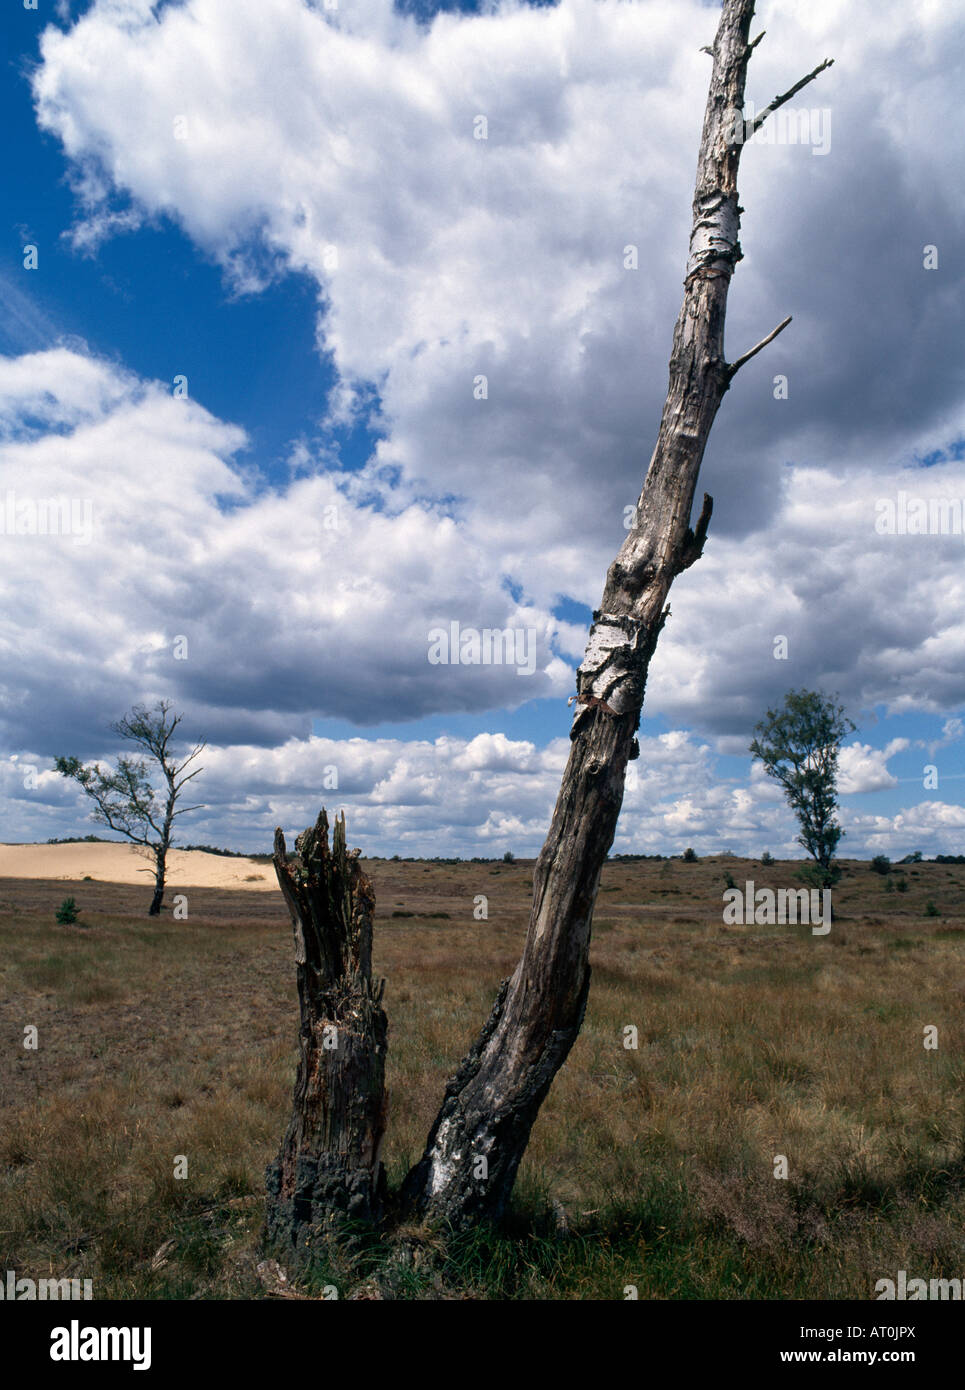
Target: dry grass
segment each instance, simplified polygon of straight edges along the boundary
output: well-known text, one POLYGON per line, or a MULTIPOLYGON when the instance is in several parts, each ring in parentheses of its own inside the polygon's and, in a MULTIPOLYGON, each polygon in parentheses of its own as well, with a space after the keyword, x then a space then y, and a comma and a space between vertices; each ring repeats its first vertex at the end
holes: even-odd
MULTIPOLYGON (((806 928, 726 927, 720 919, 724 872, 770 886, 794 886, 793 867, 729 860, 611 863, 597 905, 590 1004, 583 1032, 539 1115, 506 1229, 448 1243, 444 1260, 413 1262, 398 1282, 400 1297, 620 1298, 632 1283, 642 1298, 869 1298, 875 1281, 903 1268, 921 1277, 960 1277, 965 1271, 963 1064, 965 866, 918 864, 903 870, 909 891, 894 892, 864 864, 847 864, 830 936, 815 939, 806 928), (938 1027, 938 1051, 923 1048, 925 1025, 938 1027), (627 1025, 638 1028, 638 1050, 622 1046, 627 1025), (773 1178, 776 1154, 790 1166, 787 1181, 773 1178)), ((279 897, 189 889, 189 920, 146 919, 143 887, 0 880, 0 1271, 94 1278, 95 1297, 242 1298, 265 1296, 257 1275, 263 1170, 284 1128, 290 1098, 296 1018, 289 926, 279 897), (81 926, 57 927, 53 912, 67 893, 81 906, 81 926), (27 1025, 40 1029, 37 1051, 22 1047, 27 1025), (174 1178, 176 1156, 188 1157, 188 1178, 174 1178)), ((379 900, 375 967, 388 978, 390 1123, 385 1158, 394 1183, 418 1155, 445 1084, 519 954, 533 865, 378 863, 370 866, 379 900), (489 897, 489 921, 473 921, 473 898, 489 897)), ((318 1274, 345 1296, 359 1290, 388 1252, 375 1236, 362 1233, 318 1274)))

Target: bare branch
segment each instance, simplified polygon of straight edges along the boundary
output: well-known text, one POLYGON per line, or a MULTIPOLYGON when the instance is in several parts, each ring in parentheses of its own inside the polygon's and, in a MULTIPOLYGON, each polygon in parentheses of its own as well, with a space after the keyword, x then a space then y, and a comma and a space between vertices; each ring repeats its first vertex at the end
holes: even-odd
MULTIPOLYGON (((200 741, 182 763, 173 767, 173 772, 176 777, 207 747, 206 741, 200 741)), ((196 771, 201 771, 201 768, 196 771)))
POLYGON ((177 792, 189 781, 194 777, 200 774, 204 769, 199 767, 179 780, 172 783, 174 791, 177 792))
POLYGON ((747 52, 748 59, 756 47, 763 39, 767 31, 763 31, 748 45, 747 52))
POLYGON ((729 383, 740 368, 755 356, 781 333, 792 321, 792 315, 783 320, 775 329, 750 350, 737 359, 733 364, 729 364, 726 368, 726 376, 729 383))
POLYGON ((771 115, 788 101, 799 91, 811 82, 822 72, 834 64, 834 59, 827 59, 803 78, 785 93, 777 97, 762 111, 752 120, 749 130, 745 125, 745 142, 750 139, 771 115))
POLYGON ((688 528, 684 541, 679 566, 677 574, 693 565, 702 554, 707 532, 713 509, 713 499, 709 494, 704 493, 701 513, 695 531, 688 528))

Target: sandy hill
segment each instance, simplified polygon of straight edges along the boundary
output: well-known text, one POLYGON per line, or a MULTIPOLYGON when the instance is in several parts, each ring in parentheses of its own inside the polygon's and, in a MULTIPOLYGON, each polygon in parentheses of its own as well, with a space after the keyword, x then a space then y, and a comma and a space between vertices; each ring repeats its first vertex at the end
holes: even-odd
MULTIPOLYGON (((150 859, 131 844, 78 842, 67 844, 0 844, 0 878, 10 878, 79 881, 88 876, 95 881, 129 884, 152 884, 153 868, 150 859)), ((273 866, 246 858, 225 857, 198 850, 172 850, 168 856, 166 881, 169 888, 188 886, 278 891, 273 866)))

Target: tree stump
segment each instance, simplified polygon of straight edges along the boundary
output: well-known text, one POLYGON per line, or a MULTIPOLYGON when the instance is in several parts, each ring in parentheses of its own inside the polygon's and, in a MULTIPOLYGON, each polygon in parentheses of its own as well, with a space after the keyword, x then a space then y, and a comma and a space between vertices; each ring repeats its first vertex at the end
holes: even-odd
POLYGON ((323 808, 316 824, 296 838, 296 854, 289 857, 281 829, 275 831, 274 866, 292 918, 300 1011, 299 1056, 291 1116, 277 1159, 267 1167, 267 1245, 280 1259, 294 1266, 309 1263, 322 1242, 347 1221, 372 1221, 380 1215, 385 1188, 380 1152, 385 1129, 387 1100, 384 1083, 388 1023, 381 1002, 385 980, 374 986, 371 976, 372 929, 375 901, 372 885, 359 864, 359 850, 347 851, 344 815, 334 823, 331 851, 328 842, 328 818, 323 808))

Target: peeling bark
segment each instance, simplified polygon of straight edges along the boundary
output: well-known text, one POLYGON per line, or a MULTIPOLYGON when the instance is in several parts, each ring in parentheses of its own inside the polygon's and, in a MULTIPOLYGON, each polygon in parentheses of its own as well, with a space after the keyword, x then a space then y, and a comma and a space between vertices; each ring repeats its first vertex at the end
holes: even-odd
MULTIPOLYGON (((610 568, 578 676, 570 753, 548 836, 535 867, 532 911, 523 955, 511 979, 503 983, 486 1025, 448 1086, 423 1156, 405 1179, 402 1196, 409 1207, 430 1220, 459 1227, 504 1213, 535 1116, 582 1025, 590 978, 588 958, 592 914, 603 864, 611 846, 623 797, 626 763, 640 752, 636 739, 650 660, 669 609, 665 606, 672 580, 700 557, 713 504, 707 496, 696 529, 688 525, 704 450, 716 412, 736 370, 764 344, 729 366, 724 357, 724 322, 729 282, 741 255, 737 176, 742 147, 740 133, 747 65, 758 40, 748 41, 755 0, 725 0, 712 56, 714 60, 700 147, 684 298, 673 336, 668 389, 657 440, 638 504, 635 523, 610 568)), ((769 107, 769 113, 824 68, 825 64, 769 107)))
POLYGON ((344 1218, 369 1221, 378 1217, 385 1192, 380 1155, 388 1101, 383 1087, 388 1025, 381 1004, 384 981, 374 986, 371 976, 372 924, 376 897, 358 861, 359 850, 347 852, 344 816, 335 822, 331 850, 328 845, 328 818, 323 808, 316 825, 296 838, 297 857, 289 858, 281 829, 275 831, 274 866, 292 918, 300 1011, 299 1056, 291 1117, 278 1156, 267 1170, 267 1244, 282 1260, 297 1265, 310 1259, 317 1244, 344 1218))

